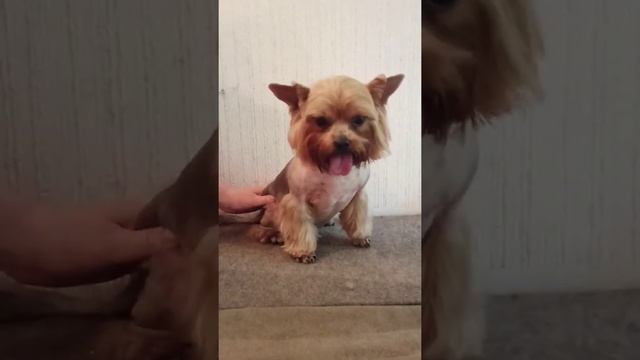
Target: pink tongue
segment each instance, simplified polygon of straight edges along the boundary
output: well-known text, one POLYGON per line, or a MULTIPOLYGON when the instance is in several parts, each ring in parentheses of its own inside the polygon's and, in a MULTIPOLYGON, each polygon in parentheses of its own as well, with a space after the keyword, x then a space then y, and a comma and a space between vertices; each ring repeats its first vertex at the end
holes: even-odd
POLYGON ((330 175, 336 175, 345 176, 349 174, 351 170, 353 163, 353 158, 351 154, 346 154, 342 155, 338 155, 334 156, 330 159, 329 170, 330 175))

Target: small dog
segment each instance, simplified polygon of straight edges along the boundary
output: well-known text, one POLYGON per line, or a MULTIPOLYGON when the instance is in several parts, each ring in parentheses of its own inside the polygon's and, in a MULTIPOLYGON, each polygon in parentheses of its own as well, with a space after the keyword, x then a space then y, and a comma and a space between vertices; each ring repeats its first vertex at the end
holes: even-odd
POLYGON ((477 301, 472 301, 471 262, 469 232, 459 211, 459 205, 474 177, 478 163, 478 146, 474 130, 478 124, 508 111, 527 94, 538 93, 537 64, 542 52, 542 44, 530 4, 525 0, 423 0, 422 46, 423 68, 422 114, 423 118, 422 163, 422 204, 423 252, 422 256, 423 300, 423 357, 427 359, 454 359, 482 354, 483 316, 477 301))
POLYGON ((276 97, 288 105, 291 118, 288 141, 295 154, 273 182, 266 187, 264 194, 272 194, 277 199, 260 216, 261 231, 258 236, 263 242, 268 240, 283 244, 283 250, 302 263, 312 263, 316 261, 317 231, 316 225, 325 224, 338 214, 342 226, 355 246, 369 247, 372 225, 364 189, 369 177, 369 163, 387 155, 390 138, 385 107, 389 98, 399 86, 404 76, 400 75, 388 77, 380 75, 366 85, 349 77, 339 76, 320 81, 309 88, 299 84, 288 85, 270 84, 269 88, 276 97))

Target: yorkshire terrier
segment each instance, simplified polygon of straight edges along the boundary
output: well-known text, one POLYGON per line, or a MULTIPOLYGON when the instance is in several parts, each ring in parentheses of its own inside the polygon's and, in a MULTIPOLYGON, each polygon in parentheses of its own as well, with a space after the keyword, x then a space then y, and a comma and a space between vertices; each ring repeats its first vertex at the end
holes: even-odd
POLYGON ((478 125, 510 110, 528 95, 538 95, 537 64, 542 52, 542 45, 534 14, 527 0, 427 0, 423 3, 422 45, 423 70, 422 113, 423 118, 422 163, 422 223, 423 333, 423 358, 440 360, 482 355, 483 317, 479 301, 470 300, 478 296, 472 290, 470 236, 459 210, 461 202, 474 177, 478 164, 478 146, 475 131, 478 125))
POLYGON ((318 232, 316 226, 328 223, 338 214, 343 228, 354 245, 360 247, 369 247, 372 228, 372 222, 367 203, 367 197, 364 189, 370 174, 369 163, 388 154, 390 137, 385 106, 389 98, 399 86, 404 76, 400 75, 388 77, 381 75, 366 84, 345 76, 339 76, 322 80, 309 87, 295 83, 291 85, 270 84, 269 88, 276 97, 288 105, 291 118, 288 136, 288 141, 295 154, 272 183, 266 187, 264 193, 273 195, 276 201, 264 210, 260 218, 261 230, 259 236, 261 240, 283 244, 283 250, 301 263, 315 263, 318 232))

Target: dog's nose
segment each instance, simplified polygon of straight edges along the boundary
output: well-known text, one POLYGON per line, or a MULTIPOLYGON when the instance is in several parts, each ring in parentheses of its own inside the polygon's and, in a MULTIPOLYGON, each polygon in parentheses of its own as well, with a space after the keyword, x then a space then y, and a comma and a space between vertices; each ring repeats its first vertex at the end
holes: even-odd
POLYGON ((341 137, 335 140, 334 141, 334 147, 339 151, 345 151, 349 150, 350 146, 350 144, 349 140, 345 137, 341 137))

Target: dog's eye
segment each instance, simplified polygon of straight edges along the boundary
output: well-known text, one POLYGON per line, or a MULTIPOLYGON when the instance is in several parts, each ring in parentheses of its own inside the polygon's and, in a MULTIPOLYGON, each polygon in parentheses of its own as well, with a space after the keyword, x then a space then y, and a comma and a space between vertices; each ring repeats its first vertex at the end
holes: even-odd
POLYGON ((315 117, 315 122, 318 127, 322 129, 325 129, 329 127, 330 125, 330 123, 328 119, 324 117, 317 117, 316 119, 315 117))
POLYGON ((361 116, 354 116, 356 117, 352 118, 351 122, 354 127, 359 127, 363 125, 365 123, 366 119, 365 117, 361 116))

